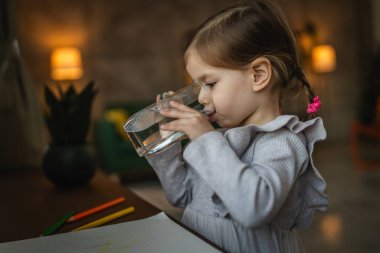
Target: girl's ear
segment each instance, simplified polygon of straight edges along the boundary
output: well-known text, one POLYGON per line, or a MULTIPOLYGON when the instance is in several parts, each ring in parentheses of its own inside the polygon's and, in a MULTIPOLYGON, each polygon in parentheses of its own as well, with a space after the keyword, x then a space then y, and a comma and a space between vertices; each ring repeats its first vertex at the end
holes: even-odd
POLYGON ((253 91, 257 92, 261 90, 262 90, 269 85, 271 78, 272 74, 272 70, 271 63, 267 58, 263 57, 260 57, 251 62, 250 67, 250 68, 252 72, 252 79, 253 77, 252 83, 252 87, 253 91))

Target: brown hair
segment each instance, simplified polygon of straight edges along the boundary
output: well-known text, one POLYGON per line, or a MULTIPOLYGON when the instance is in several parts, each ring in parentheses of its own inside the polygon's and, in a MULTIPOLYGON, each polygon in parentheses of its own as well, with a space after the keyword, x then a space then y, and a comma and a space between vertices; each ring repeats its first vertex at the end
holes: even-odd
POLYGON ((285 90, 294 88, 294 84, 302 84, 310 102, 312 102, 314 97, 314 93, 312 88, 299 64, 298 49, 294 35, 285 18, 281 11, 274 5, 269 2, 260 0, 256 0, 247 5, 231 7, 220 12, 210 18, 198 28, 194 36, 187 47, 185 55, 185 61, 187 61, 188 53, 193 48, 205 62, 213 66, 234 69, 244 69, 254 60, 259 57, 266 57, 271 63, 274 75, 278 83, 277 87, 280 91, 280 108, 283 94, 285 90))

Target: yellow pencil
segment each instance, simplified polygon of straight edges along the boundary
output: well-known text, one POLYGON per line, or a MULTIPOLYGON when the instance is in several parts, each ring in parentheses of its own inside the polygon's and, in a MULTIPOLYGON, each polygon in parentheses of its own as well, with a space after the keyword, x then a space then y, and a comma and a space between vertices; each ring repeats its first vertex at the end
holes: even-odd
POLYGON ((104 224, 120 217, 131 213, 135 211, 134 207, 132 206, 127 208, 112 214, 97 220, 82 226, 77 228, 71 231, 77 231, 96 227, 104 224))

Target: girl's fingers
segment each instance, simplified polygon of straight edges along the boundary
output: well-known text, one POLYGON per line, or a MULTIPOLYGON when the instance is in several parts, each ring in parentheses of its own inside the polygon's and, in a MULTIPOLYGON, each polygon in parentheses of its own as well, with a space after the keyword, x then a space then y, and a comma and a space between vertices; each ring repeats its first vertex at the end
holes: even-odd
POLYGON ((185 118, 177 119, 167 123, 163 124, 160 125, 160 129, 166 131, 176 131, 185 133, 189 139, 190 138, 192 140, 203 134, 214 130, 213 126, 206 119, 199 117, 191 117, 189 118, 185 118))
POLYGON ((186 122, 182 122, 181 120, 177 120, 175 121, 171 121, 171 122, 160 125, 160 128, 163 130, 173 131, 177 131, 186 132, 187 127, 186 122))
POLYGON ((170 101, 170 105, 174 108, 178 109, 182 111, 189 112, 195 112, 197 111, 181 103, 177 102, 173 100, 174 101, 170 101))
POLYGON ((194 112, 190 111, 191 112, 186 111, 182 111, 177 109, 163 109, 165 110, 160 110, 161 115, 166 116, 164 117, 177 118, 185 118, 194 117, 194 112))

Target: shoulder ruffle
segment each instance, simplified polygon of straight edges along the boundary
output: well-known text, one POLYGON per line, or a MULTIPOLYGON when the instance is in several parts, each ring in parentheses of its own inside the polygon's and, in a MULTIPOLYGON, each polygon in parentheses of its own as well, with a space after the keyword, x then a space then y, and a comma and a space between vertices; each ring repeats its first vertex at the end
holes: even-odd
POLYGON ((309 150, 310 161, 309 165, 305 171, 303 177, 307 180, 304 198, 299 215, 296 220, 295 225, 302 228, 310 226, 312 221, 315 210, 322 211, 326 211, 328 207, 329 202, 328 198, 324 192, 326 188, 326 182, 316 168, 313 162, 312 154, 314 150, 314 146, 317 141, 324 140, 326 137, 326 132, 321 118, 315 118, 315 119, 304 122, 294 120, 289 120, 286 125, 290 131, 297 133, 302 131, 306 137, 308 152, 309 150))
POLYGON ((274 120, 262 126, 256 126, 252 125, 226 130, 225 135, 231 145, 236 147, 233 149, 241 151, 239 153, 246 149, 245 145, 248 145, 251 140, 237 140, 240 131, 250 131, 252 138, 261 132, 273 132, 285 127, 290 131, 295 134, 303 133, 306 139, 310 162, 308 167, 306 168, 302 177, 305 181, 306 185, 306 190, 299 214, 295 221, 295 225, 301 227, 306 227, 311 224, 313 216, 314 210, 323 211, 327 209, 329 201, 324 192, 326 187, 326 182, 316 168, 313 162, 312 155, 315 143, 325 139, 327 135, 321 118, 317 118, 303 122, 298 119, 298 117, 289 115, 283 115, 278 117, 274 120), (238 147, 238 143, 243 144, 238 147))
POLYGON ((324 128, 322 119, 318 117, 318 118, 304 122, 300 121, 297 116, 287 115, 283 115, 278 117, 274 120, 262 126, 250 125, 229 129, 219 129, 219 131, 223 133, 230 144, 235 151, 238 155, 242 154, 247 147, 252 143, 252 140, 257 134, 265 132, 274 132, 280 129, 285 127, 293 133, 298 135, 301 131, 305 136, 306 140, 309 146, 307 147, 311 154, 313 150, 314 144, 318 141, 324 140, 326 137, 326 132, 324 128), (247 136, 251 136, 251 138, 247 138, 247 136))

